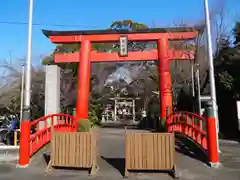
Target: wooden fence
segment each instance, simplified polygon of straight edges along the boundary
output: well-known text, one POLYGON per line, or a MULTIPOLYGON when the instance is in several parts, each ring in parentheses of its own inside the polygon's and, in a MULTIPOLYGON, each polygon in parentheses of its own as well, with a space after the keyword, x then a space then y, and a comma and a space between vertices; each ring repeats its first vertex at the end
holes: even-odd
POLYGON ((172 172, 175 177, 175 161, 174 157, 175 153, 175 145, 174 134, 170 133, 126 133, 126 147, 125 176, 127 177, 130 170, 145 171, 153 171, 166 170, 172 172))
POLYGON ((90 168, 92 169, 91 174, 95 172, 97 166, 96 163, 96 138, 93 133, 85 132, 54 132, 53 135, 52 139, 52 143, 51 166, 60 167, 84 168, 90 168))

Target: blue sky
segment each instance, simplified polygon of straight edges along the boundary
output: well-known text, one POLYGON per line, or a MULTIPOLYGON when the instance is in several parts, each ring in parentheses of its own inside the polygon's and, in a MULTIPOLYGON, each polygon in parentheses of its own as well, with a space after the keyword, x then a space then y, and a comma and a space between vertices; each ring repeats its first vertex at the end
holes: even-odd
MULTIPOLYGON (((42 56, 49 54, 54 47, 47 38, 43 36, 41 29, 69 30, 72 29, 99 29, 108 27, 113 20, 131 19, 138 22, 144 23, 151 26, 153 23, 157 26, 166 26, 171 25, 175 22, 185 21, 190 22, 198 21, 204 17, 203 0, 150 0, 146 1, 142 0, 127 0, 115 1, 105 0, 101 1, 61 0, 35 0, 33 23, 50 24, 56 24, 77 25, 80 27, 68 27, 38 26, 33 26, 33 58, 37 60, 42 56)), ((3 59, 8 58, 10 52, 13 59, 14 60, 25 57, 27 46, 27 25, 13 25, 1 23, 6 21, 15 22, 28 22, 28 0, 1 0, 0 11, 0 37, 1 41, 0 48, 0 61, 3 59)), ((240 20, 240 16, 239 12, 240 6, 240 0, 226 0, 227 8, 227 17, 229 28, 231 28, 236 20, 240 20)), ((221 0, 210 0, 210 8, 213 8, 217 6, 221 0)))

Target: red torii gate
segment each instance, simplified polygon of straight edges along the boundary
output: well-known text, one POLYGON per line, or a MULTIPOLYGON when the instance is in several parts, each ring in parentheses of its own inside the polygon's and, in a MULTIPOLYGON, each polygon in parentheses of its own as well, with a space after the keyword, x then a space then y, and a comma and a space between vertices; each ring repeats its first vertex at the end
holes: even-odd
POLYGON ((150 61, 154 60, 159 61, 160 98, 161 120, 166 119, 168 107, 171 114, 172 110, 172 95, 171 88, 172 88, 170 67, 169 64, 170 60, 186 60, 193 59, 195 53, 183 50, 179 51, 169 49, 169 40, 188 40, 193 39, 197 36, 198 32, 195 28, 151 28, 149 29, 139 29, 134 31, 118 30, 99 30, 77 31, 53 31, 43 30, 44 35, 48 37, 53 43, 60 44, 68 43, 69 44, 81 43, 81 47, 79 52, 59 54, 55 54, 54 58, 55 63, 60 63, 79 62, 78 69, 78 84, 77 95, 76 116, 77 120, 86 119, 88 118, 89 95, 90 77, 90 63, 95 62, 140 61, 150 61), (122 37, 125 37, 125 40, 130 41, 155 41, 157 44, 157 50, 144 51, 138 52, 128 52, 124 55, 122 55, 117 52, 93 52, 91 47, 92 43, 110 43, 119 42, 122 37))

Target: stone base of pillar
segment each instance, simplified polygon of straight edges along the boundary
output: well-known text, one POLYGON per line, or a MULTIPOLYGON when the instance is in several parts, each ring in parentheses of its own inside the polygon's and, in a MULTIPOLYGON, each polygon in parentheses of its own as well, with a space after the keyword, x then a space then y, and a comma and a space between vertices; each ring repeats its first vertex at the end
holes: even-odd
POLYGON ((215 168, 216 168, 216 169, 221 167, 221 163, 220 162, 212 163, 214 162, 209 162, 210 166, 210 167, 215 168))
POLYGON ((29 164, 22 166, 24 165, 20 165, 18 164, 17 163, 16 168, 26 168, 30 165, 29 164))

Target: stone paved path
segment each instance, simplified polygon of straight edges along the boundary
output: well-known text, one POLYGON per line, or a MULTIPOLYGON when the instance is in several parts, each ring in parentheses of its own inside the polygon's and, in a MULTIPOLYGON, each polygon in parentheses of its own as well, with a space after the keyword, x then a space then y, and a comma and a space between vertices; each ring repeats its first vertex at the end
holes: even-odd
MULTIPOLYGON (((44 176, 44 167, 46 167, 45 163, 40 156, 36 158, 32 165, 28 168, 24 169, 15 168, 15 164, 0 164, 0 180, 12 180, 27 179, 44 180, 42 179, 51 180, 60 179, 67 180, 75 180, 79 179, 83 180, 87 179, 102 180, 117 180, 122 179, 122 173, 124 169, 124 160, 123 162, 124 154, 124 130, 120 129, 116 129, 104 128, 97 131, 99 135, 98 139, 99 153, 98 151, 99 156, 98 161, 100 168, 95 177, 88 177, 86 172, 69 170, 55 170, 50 174, 44 176)), ((218 169, 214 169, 210 168, 203 163, 195 159, 177 152, 176 155, 178 172, 180 179, 185 180, 227 180, 225 179, 234 180, 240 180, 240 144, 236 143, 232 143, 221 141, 221 148, 222 152, 221 157, 222 167, 218 169)), ((156 176, 152 176, 142 175, 130 177, 129 180, 139 180, 137 179, 146 180, 153 180, 157 179, 166 180, 171 180, 172 178, 166 174, 161 174, 156 176)), ((140 131, 138 130, 128 130, 131 131, 140 131)))

